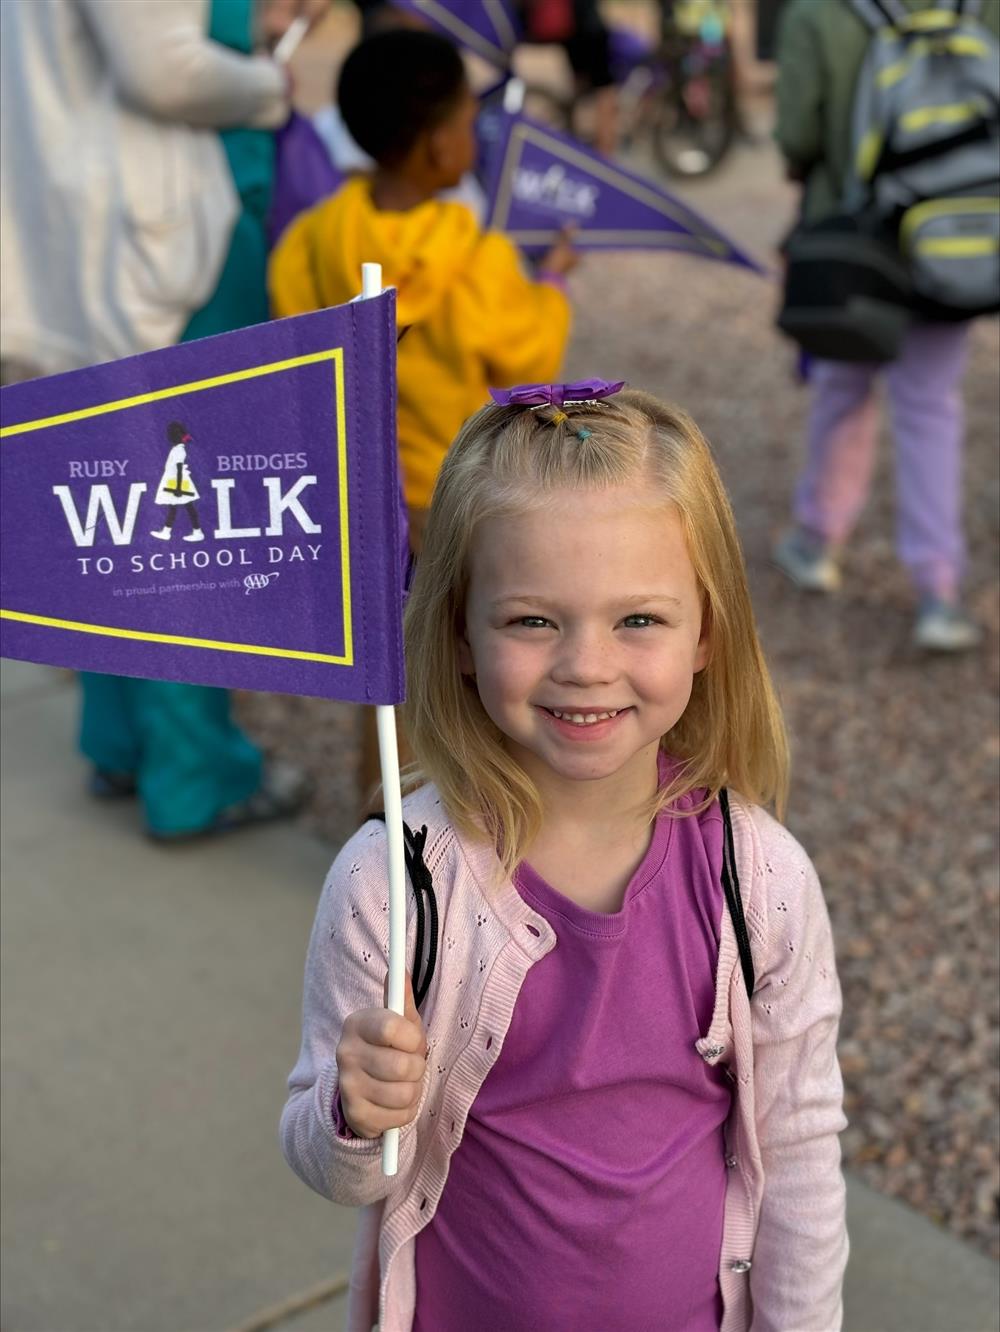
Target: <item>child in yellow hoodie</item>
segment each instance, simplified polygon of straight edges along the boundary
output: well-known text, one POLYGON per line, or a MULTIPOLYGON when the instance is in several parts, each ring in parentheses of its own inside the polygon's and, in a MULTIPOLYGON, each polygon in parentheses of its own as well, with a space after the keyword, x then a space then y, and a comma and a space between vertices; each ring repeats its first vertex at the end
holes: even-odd
POLYGON ((405 495, 410 512, 411 544, 418 551, 424 519, 442 459, 463 421, 488 400, 487 387, 551 381, 558 375, 569 333, 570 309, 560 281, 578 260, 568 241, 561 240, 541 261, 538 282, 525 276, 518 250, 505 235, 482 229, 467 205, 440 199, 441 193, 456 186, 475 163, 477 102, 469 87, 459 53, 448 41, 430 32, 401 29, 376 34, 359 44, 345 60, 337 96, 342 117, 354 140, 376 161, 373 175, 356 177, 287 227, 270 260, 269 285, 273 314, 284 317, 347 302, 360 292, 362 262, 381 263, 384 283, 397 289, 397 318, 402 337, 398 347, 398 437, 405 495))

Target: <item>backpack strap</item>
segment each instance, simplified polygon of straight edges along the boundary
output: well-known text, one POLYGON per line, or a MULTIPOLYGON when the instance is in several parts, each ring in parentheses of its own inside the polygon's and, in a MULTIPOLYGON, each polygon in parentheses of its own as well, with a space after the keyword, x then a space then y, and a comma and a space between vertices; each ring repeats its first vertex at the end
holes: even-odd
MULTIPOLYGON (((419 1011, 429 989, 436 966, 438 943, 438 911, 432 876, 423 859, 423 853, 428 831, 425 824, 416 833, 404 822, 404 858, 416 900, 417 917, 414 964, 412 978, 415 1005, 419 1011), (427 896, 426 920, 423 896, 427 896), (426 935, 426 959, 424 956, 426 935)), ((728 791, 722 787, 718 796, 724 824, 722 873, 722 883, 726 904, 732 919, 748 997, 753 995, 755 975, 748 931, 745 920, 737 870, 728 791)), ((369 817, 385 823, 385 812, 376 812, 369 817)))
MULTIPOLYGON (((428 833, 426 824, 416 833, 404 822, 404 856, 407 870, 414 892, 417 916, 414 965, 411 976, 415 1006, 419 1010, 427 994, 435 971, 438 945, 438 911, 432 876, 423 859, 423 853, 428 833), (428 898, 425 912, 424 893, 428 898)), ((385 824, 384 812, 375 812, 370 817, 385 824)))
POLYGON ((726 901, 733 923, 748 999, 753 996, 755 976, 749 937, 744 914, 737 870, 728 792, 726 788, 721 788, 718 797, 724 825, 722 876, 722 884, 726 901))
POLYGON ((846 3, 853 13, 874 32, 884 27, 898 27, 904 24, 909 16, 909 12, 900 0, 846 0, 846 3))

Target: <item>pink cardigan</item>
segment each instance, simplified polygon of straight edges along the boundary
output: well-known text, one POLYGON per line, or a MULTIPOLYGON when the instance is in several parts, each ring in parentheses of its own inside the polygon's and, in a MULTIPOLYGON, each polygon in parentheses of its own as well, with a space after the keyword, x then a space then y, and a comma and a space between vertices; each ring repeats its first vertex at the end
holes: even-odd
MULTIPOLYGON (((293 1169, 314 1190, 340 1204, 362 1207, 352 1265, 348 1332, 409 1332, 415 1307, 414 1237, 436 1208, 474 1096, 500 1052, 522 981, 530 967, 557 944, 550 924, 523 902, 510 880, 499 880, 493 848, 459 838, 444 814, 434 787, 424 787, 404 802, 404 817, 411 827, 428 826, 425 860, 433 876, 440 914, 438 961, 422 1014, 430 1048, 418 1117, 400 1133, 399 1173, 390 1180, 381 1175, 381 1141, 337 1138, 330 1112, 339 1087, 335 1050, 348 1013, 381 1005, 387 962, 388 915, 385 830, 369 822, 347 843, 331 868, 318 908, 306 964, 302 1045, 281 1123, 282 1150, 293 1169)), ((731 799, 737 867, 757 978, 752 1004, 748 1002, 729 912, 723 913, 714 1015, 695 1047, 708 1064, 724 1063, 735 1087, 734 1104, 726 1129, 729 1176, 719 1272, 725 1310, 721 1332, 836 1332, 842 1322, 841 1286, 848 1252, 838 1134, 846 1125, 835 1046, 841 1001, 827 911, 812 863, 792 836, 762 809, 731 799)), ((415 948, 415 905, 409 892, 408 959, 415 948)))

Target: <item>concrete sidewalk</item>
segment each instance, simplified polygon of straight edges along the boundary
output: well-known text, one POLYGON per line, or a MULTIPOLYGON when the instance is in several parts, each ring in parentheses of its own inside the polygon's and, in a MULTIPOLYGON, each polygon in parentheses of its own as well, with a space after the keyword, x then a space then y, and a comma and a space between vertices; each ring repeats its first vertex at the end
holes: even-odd
MULTIPOLYGON (((0 676, 2 723, 3 1285, 2 1332, 211 1332, 260 1326, 259 1311, 280 1306, 287 1310, 276 1325, 292 1332, 339 1332, 344 1320, 341 1297, 293 1314, 294 1297, 347 1272, 354 1216, 310 1194, 283 1164, 275 1137, 286 1075, 297 1053, 302 964, 317 895, 332 851, 294 827, 276 826, 187 847, 159 848, 142 838, 135 804, 98 805, 83 794, 84 765, 73 752, 76 692, 68 675, 5 661, 0 676)), ((994 1264, 908 1210, 851 1180, 849 1190, 852 1254, 847 1293, 847 1332, 985 1332, 996 1327, 998 1270, 994 1264)))

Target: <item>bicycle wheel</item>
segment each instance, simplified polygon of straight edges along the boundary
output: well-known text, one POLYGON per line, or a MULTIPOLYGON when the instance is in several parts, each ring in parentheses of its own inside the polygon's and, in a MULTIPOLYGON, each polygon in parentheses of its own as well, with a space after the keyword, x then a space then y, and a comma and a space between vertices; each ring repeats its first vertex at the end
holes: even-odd
POLYGON ((738 125, 732 63, 728 46, 711 51, 698 43, 671 63, 671 78, 661 101, 652 136, 654 152, 663 168, 671 175, 688 178, 704 176, 716 168, 730 150, 738 125))

